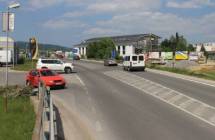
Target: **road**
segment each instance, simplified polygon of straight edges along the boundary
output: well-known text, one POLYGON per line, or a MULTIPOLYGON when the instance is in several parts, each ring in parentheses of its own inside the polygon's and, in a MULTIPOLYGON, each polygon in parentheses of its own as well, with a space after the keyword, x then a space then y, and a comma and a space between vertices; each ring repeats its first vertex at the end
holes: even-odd
MULTIPOLYGON (((206 103, 208 106, 215 107, 215 88, 208 86, 174 78, 148 72, 144 72, 122 73, 121 68, 117 67, 105 67, 101 64, 93 63, 89 63, 80 61, 75 63, 76 74, 64 75, 68 84, 67 89, 63 90, 59 90, 51 91, 59 111, 62 118, 65 139, 75 139, 112 140, 193 140, 215 140, 214 126, 188 112, 186 112, 175 106, 161 100, 150 94, 132 86, 124 82, 120 81, 120 76, 127 75, 127 82, 134 80, 132 77, 138 77, 143 81, 144 79, 149 80, 153 84, 155 83, 181 94, 179 97, 184 97, 181 95, 186 95, 195 100, 196 99, 203 103, 206 103)), ((210 113, 214 114, 212 109, 210 113)))
MULTIPOLYGON (((9 71, 8 76, 8 81, 9 85, 25 85, 25 78, 26 72, 15 72, 9 71)), ((5 68, 0 68, 0 85, 5 85, 6 81, 5 68)))

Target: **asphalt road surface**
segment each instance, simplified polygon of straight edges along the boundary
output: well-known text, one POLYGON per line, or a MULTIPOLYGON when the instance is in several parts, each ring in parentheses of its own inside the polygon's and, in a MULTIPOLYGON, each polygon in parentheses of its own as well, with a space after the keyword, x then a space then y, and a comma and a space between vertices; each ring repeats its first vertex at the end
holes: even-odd
MULTIPOLYGON (((15 72, 9 71, 8 76, 8 81, 9 85, 25 85, 25 78, 26 72, 15 72)), ((6 84, 6 75, 5 68, 1 67, 3 68, 0 68, 0 85, 2 86, 6 84)))
MULTIPOLYGON (((68 84, 66 90, 58 90, 52 91, 57 106, 63 121, 63 126, 65 139, 78 139, 113 140, 215 140, 215 127, 194 116, 164 102, 134 87, 128 85, 120 81, 116 78, 105 75, 104 72, 121 71, 121 67, 105 67, 101 64, 78 61, 75 64, 76 73, 64 75, 68 84)), ((162 85, 163 86, 176 91, 205 103, 213 107, 215 106, 215 88, 208 86, 174 78, 148 72, 134 72, 129 74, 131 74, 151 81, 162 85)))

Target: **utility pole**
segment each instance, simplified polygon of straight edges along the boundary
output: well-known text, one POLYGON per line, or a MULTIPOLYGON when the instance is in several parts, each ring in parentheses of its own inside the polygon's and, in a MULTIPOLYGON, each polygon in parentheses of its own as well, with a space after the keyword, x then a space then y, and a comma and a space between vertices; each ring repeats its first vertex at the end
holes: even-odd
MULTIPOLYGON (((3 17, 4 21, 3 19, 3 31, 6 32, 6 79, 5 83, 6 91, 4 97, 4 111, 7 112, 8 96, 7 94, 8 90, 8 52, 9 48, 8 50, 9 42, 9 32, 14 30, 14 23, 13 23, 14 21, 12 23, 10 16, 11 16, 10 12, 10 8, 11 9, 19 8, 20 6, 20 4, 18 3, 14 3, 10 5, 7 8, 6 15, 2 15, 5 16, 7 16, 5 17, 7 18, 3 17)), ((13 53, 13 58, 14 56, 14 51, 13 53)), ((11 19, 13 20, 15 19, 11 19)), ((14 62, 14 59, 13 60, 14 62)))

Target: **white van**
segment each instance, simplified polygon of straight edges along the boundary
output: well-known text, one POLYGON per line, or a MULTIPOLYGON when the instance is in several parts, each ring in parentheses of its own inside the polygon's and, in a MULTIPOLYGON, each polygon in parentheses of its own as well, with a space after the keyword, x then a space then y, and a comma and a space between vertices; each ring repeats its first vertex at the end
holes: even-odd
POLYGON ((135 70, 143 70, 144 72, 145 68, 145 58, 143 54, 139 55, 129 55, 124 57, 123 68, 123 69, 128 71, 135 70))

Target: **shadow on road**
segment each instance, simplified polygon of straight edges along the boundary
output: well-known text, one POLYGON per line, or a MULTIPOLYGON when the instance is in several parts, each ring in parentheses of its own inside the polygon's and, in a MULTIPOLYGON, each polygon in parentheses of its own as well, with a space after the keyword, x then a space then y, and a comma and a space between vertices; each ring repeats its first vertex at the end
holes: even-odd
POLYGON ((60 114, 58 109, 54 104, 54 109, 56 113, 56 117, 57 131, 56 140, 65 140, 64 129, 63 131, 63 126, 60 114))

